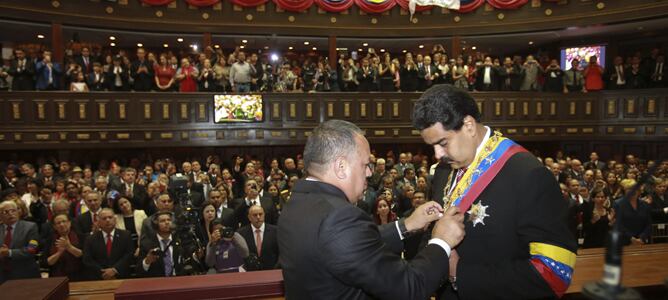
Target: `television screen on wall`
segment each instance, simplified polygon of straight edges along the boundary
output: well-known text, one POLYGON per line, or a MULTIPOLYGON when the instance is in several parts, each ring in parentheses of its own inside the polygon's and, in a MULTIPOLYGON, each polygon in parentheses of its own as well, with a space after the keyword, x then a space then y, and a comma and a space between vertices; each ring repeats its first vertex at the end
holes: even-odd
POLYGON ((214 117, 216 123, 250 122, 263 122, 263 100, 262 95, 253 94, 235 95, 229 95, 214 95, 214 117))
POLYGON ((591 46, 575 47, 561 48, 561 67, 563 70, 567 70, 571 69, 571 61, 574 59, 578 59, 579 63, 579 69, 582 70, 587 67, 591 56, 597 56, 597 61, 599 65, 605 65, 605 53, 606 47, 603 45, 595 45, 591 46))

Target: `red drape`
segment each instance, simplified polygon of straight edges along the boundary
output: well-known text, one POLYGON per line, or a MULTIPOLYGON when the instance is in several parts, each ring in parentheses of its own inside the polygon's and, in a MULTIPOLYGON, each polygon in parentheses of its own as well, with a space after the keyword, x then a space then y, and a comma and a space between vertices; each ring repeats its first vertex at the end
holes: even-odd
POLYGON ((500 9, 517 9, 524 5, 529 1, 527 0, 487 0, 488 3, 495 8, 500 9))
MULTIPOLYGON (((409 0, 395 0, 398 5, 405 10, 409 11, 409 0)), ((430 5, 428 6, 424 6, 416 5, 416 7, 415 11, 418 12, 423 11, 430 10, 434 7, 430 5)))
POLYGON ((288 11, 294 11, 299 12, 307 10, 313 4, 313 0, 273 0, 276 5, 281 8, 288 11))
POLYGON ((381 13, 389 10, 394 7, 396 3, 395 0, 388 0, 384 1, 374 0, 355 0, 355 4, 363 11, 367 13, 381 13))
POLYGON ((205 7, 212 6, 220 2, 222 0, 185 0, 188 4, 193 6, 200 7, 205 7))
POLYGON ((232 4, 244 7, 253 7, 261 5, 269 1, 267 0, 229 0, 232 4))
POLYGON ((484 4, 484 0, 462 0, 460 3, 460 7, 459 12, 465 13, 473 11, 479 7, 483 4, 484 4))
POLYGON ((322 9, 329 12, 334 12, 336 13, 344 11, 348 9, 353 5, 354 1, 352 0, 314 0, 315 4, 319 6, 322 9))
POLYGON ((152 6, 159 6, 166 5, 170 3, 176 1, 174 0, 141 0, 142 3, 152 6))

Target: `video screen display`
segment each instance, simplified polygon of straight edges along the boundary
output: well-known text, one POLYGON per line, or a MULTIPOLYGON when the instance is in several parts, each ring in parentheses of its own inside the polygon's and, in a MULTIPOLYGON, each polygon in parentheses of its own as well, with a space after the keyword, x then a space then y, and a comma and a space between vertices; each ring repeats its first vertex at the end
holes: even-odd
POLYGON ((596 46, 589 46, 579 47, 563 48, 561 51, 561 67, 563 70, 567 70, 571 69, 571 61, 574 59, 578 59, 579 63, 579 69, 582 70, 588 66, 589 60, 591 56, 596 56, 599 65, 605 65, 605 45, 598 45, 596 46))
POLYGON ((216 123, 247 122, 263 122, 263 100, 262 95, 214 95, 214 118, 216 123))

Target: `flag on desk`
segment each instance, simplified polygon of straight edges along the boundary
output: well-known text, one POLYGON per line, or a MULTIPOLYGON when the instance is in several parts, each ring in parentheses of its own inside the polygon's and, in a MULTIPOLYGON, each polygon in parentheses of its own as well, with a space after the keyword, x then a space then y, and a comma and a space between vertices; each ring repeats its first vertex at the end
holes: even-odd
POLYGON ((411 19, 415 12, 417 5, 422 6, 429 6, 431 5, 456 10, 460 8, 460 0, 409 0, 409 8, 411 19))

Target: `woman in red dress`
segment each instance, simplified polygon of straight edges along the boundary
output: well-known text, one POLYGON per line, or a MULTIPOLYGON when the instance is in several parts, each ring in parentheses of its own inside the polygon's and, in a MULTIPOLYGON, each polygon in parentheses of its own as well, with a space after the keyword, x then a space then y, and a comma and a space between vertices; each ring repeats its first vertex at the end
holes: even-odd
POLYGON ((180 92, 197 92, 197 84, 196 79, 198 75, 198 69, 192 66, 187 58, 183 58, 181 62, 181 67, 176 74, 176 78, 179 82, 179 86, 180 92))
POLYGON ((154 67, 155 81, 159 91, 174 91, 175 74, 176 72, 168 63, 167 58, 165 54, 161 54, 159 60, 159 64, 154 67))
POLYGON ((603 89, 603 83, 602 79, 603 69, 597 62, 597 56, 591 56, 589 60, 589 65, 584 69, 585 85, 585 89, 588 91, 597 91, 603 89))

